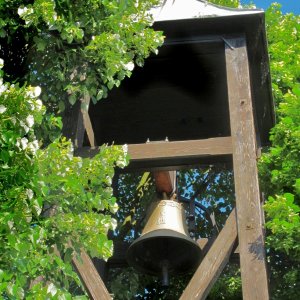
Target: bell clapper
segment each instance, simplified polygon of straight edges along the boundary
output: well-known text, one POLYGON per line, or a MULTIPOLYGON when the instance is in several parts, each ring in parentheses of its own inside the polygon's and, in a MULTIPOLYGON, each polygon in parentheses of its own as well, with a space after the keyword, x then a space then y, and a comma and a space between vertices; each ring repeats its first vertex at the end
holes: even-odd
POLYGON ((168 267, 169 269, 169 264, 168 260, 164 260, 162 263, 162 286, 166 287, 169 286, 169 272, 168 267))

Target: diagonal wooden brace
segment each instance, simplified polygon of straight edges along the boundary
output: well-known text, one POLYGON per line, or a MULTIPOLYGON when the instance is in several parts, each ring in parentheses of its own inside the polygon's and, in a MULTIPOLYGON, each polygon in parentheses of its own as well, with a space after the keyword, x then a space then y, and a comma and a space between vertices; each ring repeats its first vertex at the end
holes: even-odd
POLYGON ((226 222, 226 223, 206 255, 187 286, 180 298, 180 300, 190 300, 194 299, 201 300, 205 299, 209 293, 213 285, 216 281, 220 275, 222 271, 228 262, 234 246, 237 240, 236 212, 234 208, 226 222))
POLYGON ((96 269, 92 261, 85 251, 81 249, 81 257, 82 263, 76 258, 74 256, 72 261, 81 279, 81 280, 85 287, 90 299, 97 300, 111 300, 112 298, 110 295, 96 269))

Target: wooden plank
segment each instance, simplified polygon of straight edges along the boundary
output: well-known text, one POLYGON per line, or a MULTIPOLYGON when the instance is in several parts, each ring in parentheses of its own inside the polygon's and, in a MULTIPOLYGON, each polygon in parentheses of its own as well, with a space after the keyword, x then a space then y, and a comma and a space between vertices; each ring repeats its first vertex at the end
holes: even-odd
MULTIPOLYGON (((177 141, 171 142, 166 142, 164 141, 155 143, 135 144, 128 144, 128 151, 132 162, 151 160, 162 159, 183 158, 211 156, 216 155, 232 155, 232 144, 231 137, 220 137, 218 138, 214 138, 198 140, 177 141)), ((89 147, 85 147, 76 150, 76 155, 84 157, 92 157, 98 153, 98 149, 92 149, 89 147)))
POLYGON ((164 193, 170 194, 175 191, 176 187, 176 171, 155 171, 157 172, 153 172, 153 174, 155 181, 156 191, 160 193, 164 193))
POLYGON ((257 154, 256 138, 251 91, 251 86, 247 54, 246 42, 244 37, 228 39, 225 45, 226 70, 227 74, 231 130, 233 149, 233 159, 236 202, 239 243, 241 272, 243 295, 244 300, 254 299, 259 300, 269 299, 267 270, 264 243, 264 236, 261 212, 260 194, 259 189, 257 169, 257 154))
MULTIPOLYGON (((202 251, 202 256, 205 257, 205 255, 206 255, 213 244, 215 240, 216 239, 212 239, 203 238, 199 239, 198 238, 197 242, 202 251)), ((234 251, 232 251, 229 262, 232 263, 238 263, 239 265, 239 247, 237 244, 234 251)))
MULTIPOLYGON (((79 101, 73 106, 68 108, 68 113, 72 112, 69 117, 67 113, 64 123, 66 127, 65 131, 72 140, 74 144, 75 148, 82 147, 85 130, 87 130, 89 140, 91 147, 95 148, 95 143, 94 136, 92 128, 88 114, 89 98, 86 98, 81 101, 79 101), (80 106, 83 101, 85 105, 85 109, 80 106), (70 119, 70 116, 74 119, 70 119)), ((90 298, 96 300, 105 300, 112 299, 107 290, 92 261, 86 252, 82 248, 80 257, 82 261, 78 261, 78 260, 74 255, 72 261, 83 283, 90 298)))
POLYGON ((81 101, 83 105, 83 107, 81 107, 81 112, 84 126, 85 130, 86 130, 90 145, 92 149, 96 146, 94 133, 88 110, 89 108, 90 101, 90 97, 89 96, 85 96, 81 101))
POLYGON ((97 300, 110 300, 112 299, 104 284, 99 275, 92 261, 85 251, 81 251, 81 257, 82 263, 75 257, 73 257, 73 263, 89 295, 90 299, 97 300))
POLYGON ((226 222, 223 228, 212 245, 202 261, 188 285, 180 298, 181 300, 204 299, 206 298, 213 285, 216 281, 229 260, 232 251, 237 239, 236 216, 235 208, 231 213, 226 222))
POLYGON ((218 138, 214 138, 201 140, 193 140, 173 142, 163 142, 140 144, 128 144, 128 150, 129 154, 132 160, 150 160, 159 158, 162 159, 170 159, 176 157, 188 157, 195 156, 199 157, 203 155, 217 155, 232 154, 232 148, 231 137, 222 137, 218 138))

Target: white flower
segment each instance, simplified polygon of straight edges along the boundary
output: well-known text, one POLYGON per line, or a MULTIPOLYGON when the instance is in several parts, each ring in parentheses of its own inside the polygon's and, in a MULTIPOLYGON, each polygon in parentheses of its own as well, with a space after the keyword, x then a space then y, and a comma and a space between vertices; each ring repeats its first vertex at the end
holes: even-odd
POLYGON ((0 114, 3 114, 7 109, 4 105, 0 105, 0 114))
POLYGON ((128 71, 132 71, 134 68, 134 63, 132 62, 130 62, 124 65, 125 69, 130 70, 128 71))
POLYGON ((22 121, 20 121, 20 126, 24 129, 25 133, 28 133, 29 131, 29 127, 22 121))
POLYGON ((7 86, 3 84, 3 80, 4 79, 0 78, 0 95, 7 90, 7 86))
POLYGON ((116 219, 112 218, 111 221, 112 230, 115 230, 117 226, 117 222, 116 219))
POLYGON ((29 100, 28 102, 30 107, 30 110, 34 111, 33 110, 35 109, 34 102, 33 104, 32 100, 29 100))
POLYGON ((118 160, 117 162, 116 160, 116 165, 120 168, 124 168, 126 165, 126 161, 124 160, 118 160))
POLYGON ((4 60, 0 58, 0 69, 2 69, 4 65, 4 60))
POLYGON ((81 157, 80 160, 78 160, 77 164, 79 168, 82 168, 83 164, 81 157))
POLYGON ((29 128, 31 128, 34 124, 34 117, 31 115, 29 115, 28 117, 27 115, 26 122, 29 128))
POLYGON ((34 87, 34 93, 35 97, 38 97, 41 93, 41 88, 39 86, 35 86, 37 87, 34 87))
MULTIPOLYGON (((33 13, 33 8, 31 7, 32 8, 23 7, 19 7, 18 10, 18 15, 21 17, 28 15, 33 13)), ((30 22, 27 20, 25 20, 25 23, 27 24, 30 22)))
POLYGON ((122 149, 125 155, 127 155, 128 151, 128 145, 126 144, 125 143, 122 147, 122 149))
POLYGON ((53 296, 55 296, 57 294, 57 290, 56 286, 52 283, 51 282, 48 286, 47 291, 47 293, 49 293, 53 296))
POLYGON ((31 200, 32 199, 34 194, 32 190, 31 189, 27 189, 26 192, 26 194, 29 200, 31 200))
POLYGON ((120 40, 120 35, 118 34, 114 34, 115 39, 120 40))
POLYGON ((28 143, 28 139, 24 137, 20 140, 21 149, 22 148, 24 151, 27 147, 28 143))
POLYGON ((112 213, 116 213, 118 211, 119 207, 117 203, 115 203, 115 204, 110 206, 110 212, 112 213))
POLYGON ((29 143, 28 142, 28 147, 27 147, 32 154, 36 154, 36 152, 39 148, 39 145, 37 140, 34 141, 29 143))
POLYGON ((107 185, 111 186, 112 182, 112 178, 108 176, 106 176, 106 181, 107 185))
POLYGON ((36 107, 37 111, 40 111, 41 110, 43 105, 41 100, 39 99, 37 99, 36 102, 36 107))
POLYGON ((26 94, 31 98, 37 98, 41 93, 41 89, 38 85, 37 87, 30 87, 26 94))
POLYGON ((18 15, 21 16, 27 12, 28 10, 28 8, 26 7, 21 8, 23 7, 19 7, 18 10, 18 15))
POLYGON ((20 150, 24 150, 28 147, 29 143, 28 145, 28 139, 24 137, 22 139, 20 138, 17 139, 16 145, 20 150))

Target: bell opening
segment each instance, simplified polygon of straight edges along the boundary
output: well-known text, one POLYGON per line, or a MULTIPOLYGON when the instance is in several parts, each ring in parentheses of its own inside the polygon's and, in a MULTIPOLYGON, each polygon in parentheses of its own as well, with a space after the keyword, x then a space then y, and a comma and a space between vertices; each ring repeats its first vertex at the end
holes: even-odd
POLYGON ((156 230, 142 236, 132 243, 127 252, 127 260, 129 264, 139 271, 149 275, 162 276, 163 280, 162 279, 163 286, 168 280, 169 274, 185 274, 195 269, 199 264, 201 257, 201 248, 191 239, 189 237, 177 232, 170 230, 156 230))

